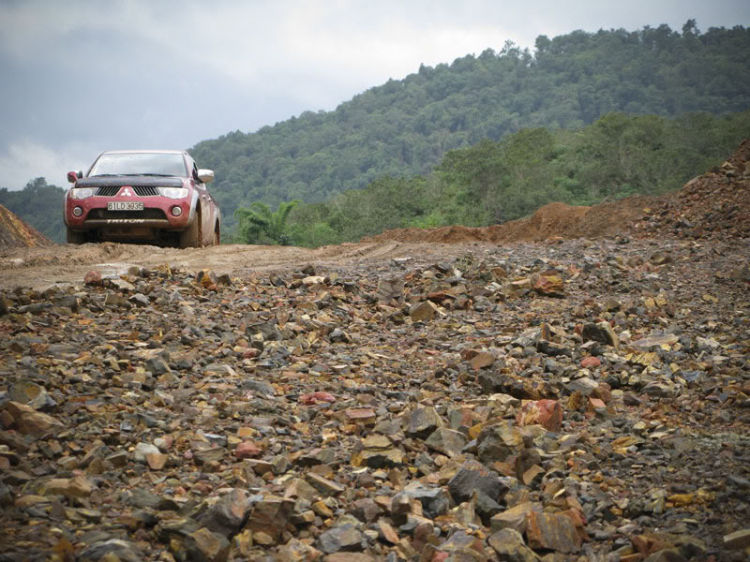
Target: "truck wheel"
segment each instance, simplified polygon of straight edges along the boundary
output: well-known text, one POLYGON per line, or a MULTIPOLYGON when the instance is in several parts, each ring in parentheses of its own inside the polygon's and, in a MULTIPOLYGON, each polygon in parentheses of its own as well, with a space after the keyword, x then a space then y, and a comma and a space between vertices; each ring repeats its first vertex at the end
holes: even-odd
POLYGON ((180 238, 180 248, 196 248, 201 246, 201 216, 200 211, 198 211, 193 222, 189 225, 188 229, 181 233, 180 238))
POLYGON ((214 231, 213 241, 213 245, 215 246, 219 246, 220 244, 220 230, 218 224, 217 224, 214 231))
POLYGON ((79 245, 86 242, 86 232, 80 232, 76 231, 66 226, 66 243, 71 244, 79 245))

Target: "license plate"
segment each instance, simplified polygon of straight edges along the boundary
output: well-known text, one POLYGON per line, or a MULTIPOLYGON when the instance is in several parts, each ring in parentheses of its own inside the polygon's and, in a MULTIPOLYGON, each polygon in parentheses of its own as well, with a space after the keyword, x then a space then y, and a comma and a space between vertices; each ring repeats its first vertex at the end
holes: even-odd
POLYGON ((107 202, 107 210, 112 211, 141 211, 145 208, 143 202, 107 202))

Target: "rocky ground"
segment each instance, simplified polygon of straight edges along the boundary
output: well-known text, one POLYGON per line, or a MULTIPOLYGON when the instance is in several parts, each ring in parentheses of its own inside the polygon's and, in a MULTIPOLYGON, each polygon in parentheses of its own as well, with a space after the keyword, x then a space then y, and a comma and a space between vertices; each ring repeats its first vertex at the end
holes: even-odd
POLYGON ((354 561, 616 561, 747 560, 750 556, 750 254, 746 217, 750 209, 747 142, 733 159, 672 195, 568 212, 554 204, 525 222, 493 228, 499 239, 489 244, 487 232, 453 227, 424 240, 399 230, 366 243, 314 250, 233 246, 182 251, 114 244, 0 250, 0 561, 354 561))
POLYGON ((673 560, 688 559, 745 560, 750 542, 750 398, 750 308, 747 240, 703 241, 632 240, 622 237, 535 245, 458 247, 465 253, 444 261, 421 257, 387 258, 366 266, 300 266, 241 277, 160 267, 138 268, 107 279, 93 272, 83 283, 6 291, 0 305, 2 403, 0 444, 0 560, 536 560, 673 560))

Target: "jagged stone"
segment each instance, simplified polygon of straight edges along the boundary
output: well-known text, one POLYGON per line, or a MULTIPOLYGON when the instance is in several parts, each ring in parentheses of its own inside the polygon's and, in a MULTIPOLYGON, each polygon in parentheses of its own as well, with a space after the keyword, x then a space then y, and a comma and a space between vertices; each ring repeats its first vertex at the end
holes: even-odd
POLYGON ((499 562, 537 562, 539 558, 525 543, 523 537, 518 531, 507 528, 492 534, 488 539, 488 544, 496 551, 499 562))
POLYGON ((10 401, 3 405, 3 411, 10 415, 9 425, 14 428, 23 435, 29 435, 33 437, 40 438, 53 435, 60 432, 65 429, 65 425, 57 419, 49 415, 40 412, 36 412, 31 406, 10 401))
POLYGON ((448 490, 455 503, 458 504, 471 500, 473 494, 478 491, 486 495, 492 500, 496 502, 508 491, 508 488, 500 478, 498 474, 490 470, 480 463, 473 460, 468 460, 461 467, 455 475, 448 483, 448 490))
POLYGON ((352 524, 348 524, 339 525, 321 534, 318 540, 318 546, 325 554, 330 554, 342 551, 362 550, 362 545, 363 537, 359 530, 352 524))
POLYGON ((294 502, 284 498, 268 495, 258 502, 253 508, 250 516, 244 528, 250 530, 254 533, 261 532, 269 536, 274 542, 278 542, 282 535, 283 531, 293 512, 294 506, 294 502))
POLYGON ((110 539, 103 541, 94 543, 82 550, 77 556, 77 560, 95 562, 104 561, 109 562, 114 559, 124 562, 140 562, 144 559, 136 545, 129 541, 118 539, 110 539))
POLYGON ((444 427, 436 429, 424 442, 430 449, 444 454, 449 457, 454 457, 459 455, 467 442, 466 438, 462 433, 444 427))
POLYGON ((526 534, 531 548, 538 549, 549 549, 567 553, 574 553, 579 551, 581 547, 581 539, 576 530, 574 523, 569 516, 552 513, 543 513, 531 511, 526 514, 526 534))
POLYGON ((246 519, 252 507, 248 492, 240 489, 234 488, 220 498, 198 519, 199 523, 208 530, 226 537, 230 537, 238 533, 246 519))
POLYGON ((481 432, 477 440, 477 448, 479 460, 485 465, 494 462, 504 462, 510 457, 519 454, 525 447, 524 439, 520 431, 506 422, 503 422, 484 428, 481 432))
POLYGON ((527 514, 534 512, 541 512, 543 506, 539 503, 527 502, 522 502, 504 511, 491 517, 491 531, 494 533, 506 529, 512 529, 522 534, 526 532, 527 524, 527 514))
POLYGON ((420 439, 425 439, 437 429, 445 426, 442 419, 435 409, 431 407, 419 407, 412 412, 409 417, 408 424, 406 428, 406 433, 420 439))

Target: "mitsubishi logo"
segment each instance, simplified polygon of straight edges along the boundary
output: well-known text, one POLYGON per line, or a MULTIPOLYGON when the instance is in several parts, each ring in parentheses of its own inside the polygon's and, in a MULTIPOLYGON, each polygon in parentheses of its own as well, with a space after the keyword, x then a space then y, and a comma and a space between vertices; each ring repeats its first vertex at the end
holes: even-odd
POLYGON ((121 191, 119 195, 125 197, 132 197, 133 193, 130 187, 124 187, 121 191))

